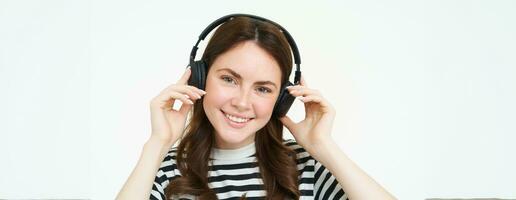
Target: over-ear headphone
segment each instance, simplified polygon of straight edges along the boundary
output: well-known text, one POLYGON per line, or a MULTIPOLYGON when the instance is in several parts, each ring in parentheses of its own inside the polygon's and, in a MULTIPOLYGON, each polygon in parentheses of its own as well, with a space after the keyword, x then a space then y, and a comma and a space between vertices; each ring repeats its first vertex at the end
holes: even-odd
POLYGON ((274 25, 280 29, 286 38, 292 50, 296 67, 294 80, 294 84, 287 80, 287 83, 282 83, 280 89, 280 93, 274 107, 273 116, 278 117, 282 117, 287 113, 296 98, 291 95, 285 87, 293 85, 299 85, 301 76, 300 65, 301 62, 297 46, 295 42, 287 30, 278 24, 270 20, 258 16, 247 14, 231 14, 222 17, 213 22, 208 26, 205 29, 199 36, 199 38, 192 50, 190 56, 189 65, 191 68, 191 75, 188 81, 188 84, 203 90, 205 89, 206 79, 207 79, 208 67, 205 61, 202 60, 194 61, 196 53, 198 48, 198 44, 214 29, 218 26, 230 20, 234 17, 246 17, 270 23, 274 25))

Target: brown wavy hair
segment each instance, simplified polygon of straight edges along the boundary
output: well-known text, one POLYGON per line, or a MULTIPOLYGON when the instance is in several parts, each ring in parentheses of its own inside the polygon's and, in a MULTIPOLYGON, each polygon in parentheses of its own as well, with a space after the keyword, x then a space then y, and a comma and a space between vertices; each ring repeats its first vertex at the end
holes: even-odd
MULTIPOLYGON (((197 196, 202 200, 208 200, 217 199, 216 193, 208 187, 208 167, 210 152, 215 143, 214 136, 214 129, 204 112, 202 98, 196 101, 188 124, 177 148, 177 166, 182 176, 178 177, 171 181, 165 191, 167 199, 173 194, 188 194, 197 196)), ((298 187, 298 172, 296 162, 295 152, 283 144, 283 124, 274 115, 265 126, 256 132, 255 138, 256 154, 261 176, 267 196, 266 199, 299 199, 300 193, 298 187)), ((290 47, 285 37, 279 28, 270 23, 246 17, 235 17, 218 27, 205 48, 202 59, 206 62, 208 69, 217 57, 242 42, 251 40, 274 57, 281 69, 282 75, 282 86, 287 81, 292 69, 292 56, 290 47)), ((241 199, 246 199, 244 194, 241 199)))

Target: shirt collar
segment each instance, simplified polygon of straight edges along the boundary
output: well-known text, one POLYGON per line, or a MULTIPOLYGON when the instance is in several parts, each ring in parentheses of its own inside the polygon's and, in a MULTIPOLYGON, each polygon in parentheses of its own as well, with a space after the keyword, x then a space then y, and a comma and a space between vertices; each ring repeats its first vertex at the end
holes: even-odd
POLYGON ((236 149, 224 149, 214 148, 212 149, 210 157, 213 159, 218 160, 231 160, 244 158, 252 156, 256 151, 255 146, 255 142, 253 141, 252 143, 240 148, 236 149))

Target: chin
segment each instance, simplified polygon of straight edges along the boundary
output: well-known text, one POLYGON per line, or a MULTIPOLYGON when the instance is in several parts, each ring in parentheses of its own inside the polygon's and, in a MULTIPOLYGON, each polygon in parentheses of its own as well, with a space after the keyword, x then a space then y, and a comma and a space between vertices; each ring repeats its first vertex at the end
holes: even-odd
POLYGON ((254 136, 256 132, 257 131, 251 132, 253 133, 246 131, 245 132, 238 130, 230 130, 226 128, 221 130, 216 130, 216 137, 219 141, 220 142, 230 145, 238 145, 246 142, 250 140, 254 141, 254 136))

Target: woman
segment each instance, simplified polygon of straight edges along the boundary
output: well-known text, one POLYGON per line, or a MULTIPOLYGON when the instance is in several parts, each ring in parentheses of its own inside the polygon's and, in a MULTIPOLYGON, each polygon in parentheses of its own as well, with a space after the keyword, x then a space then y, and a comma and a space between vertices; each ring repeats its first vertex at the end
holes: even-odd
POLYGON ((246 17, 235 17, 219 27, 210 39, 202 58, 208 66, 205 91, 187 84, 192 72, 189 67, 178 82, 166 88, 151 101, 152 135, 145 145, 140 160, 118 195, 116 199, 196 199, 381 199, 395 199, 354 164, 347 157, 331 139, 331 130, 336 111, 318 91, 308 87, 305 80, 301 76, 301 84, 288 87, 288 92, 303 102, 305 106, 305 119, 298 123, 294 122, 287 116, 273 116, 276 101, 284 84, 288 81, 292 66, 291 52, 288 42, 282 32, 271 23, 246 17), (291 132, 295 140, 283 140, 283 124, 291 132), (176 101, 182 102, 181 108, 177 110, 171 109, 176 101), (187 117, 191 110, 192 114, 187 124, 187 117), (178 147, 169 148, 179 141, 178 147))

